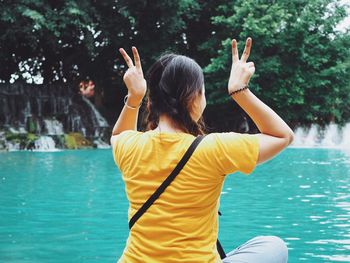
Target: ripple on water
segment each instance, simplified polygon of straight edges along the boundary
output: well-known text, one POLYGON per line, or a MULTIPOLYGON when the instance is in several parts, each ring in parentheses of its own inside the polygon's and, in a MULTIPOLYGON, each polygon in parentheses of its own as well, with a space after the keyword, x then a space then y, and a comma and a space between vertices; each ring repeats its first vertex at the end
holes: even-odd
MULTIPOLYGON (((36 152, 35 159, 28 153, 3 154, 0 158, 1 172, 8 171, 0 175, 0 199, 6 210, 0 220, 0 259, 3 251, 13 258, 12 262, 46 262, 57 263, 70 261, 81 262, 101 262, 97 258, 112 261, 122 253, 128 233, 127 222, 128 203, 124 194, 124 184, 115 166, 110 152, 97 150, 40 154, 36 152), (37 251, 52 251, 57 247, 68 253, 38 255, 37 251), (29 244, 32 248, 23 253, 19 250, 29 244), (81 251, 86 253, 83 258, 81 251)), ((238 245, 256 235, 266 235, 275 234, 281 236, 292 251, 289 262, 302 262, 321 263, 334 261, 349 262, 350 238, 350 175, 349 170, 350 158, 335 151, 287 149, 274 160, 256 169, 255 174, 249 177, 239 175, 227 177, 221 198, 221 208, 223 215, 220 219, 221 238, 225 247, 238 245), (292 164, 293 169, 286 169, 286 163, 292 164)))
POLYGON ((312 195, 307 195, 304 197, 315 198, 322 198, 327 196, 325 195, 319 194, 316 194, 312 195))
POLYGON ((305 253, 305 255, 310 256, 316 258, 321 258, 325 260, 331 261, 344 262, 350 262, 350 255, 320 255, 312 253, 305 253))
POLYGON ((287 237, 283 239, 288 240, 294 240, 292 241, 300 240, 300 238, 296 237, 287 237))

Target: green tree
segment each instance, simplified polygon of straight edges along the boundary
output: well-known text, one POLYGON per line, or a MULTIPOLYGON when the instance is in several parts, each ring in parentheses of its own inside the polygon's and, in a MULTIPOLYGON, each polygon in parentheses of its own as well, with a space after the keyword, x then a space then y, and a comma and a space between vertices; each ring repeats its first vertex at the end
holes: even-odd
POLYGON ((0 72, 0 79, 7 81, 11 78, 11 74, 18 74, 19 78, 30 79, 39 73, 44 79, 45 83, 68 80, 78 76, 80 68, 82 68, 97 56, 97 49, 94 43, 94 36, 92 30, 94 24, 93 15, 93 9, 87 1, 31 1, 21 0, 19 1, 1 1, 0 12, 0 29, 2 33, 0 37, 0 45, 1 47, 0 58, 3 63, 0 72), (23 77, 22 73, 27 73, 23 77))
POLYGON ((212 18, 213 23, 221 27, 226 35, 219 48, 217 55, 205 69, 211 84, 208 88, 209 100, 212 105, 224 104, 228 99, 225 95, 231 60, 230 45, 230 38, 236 38, 240 43, 241 49, 247 36, 253 37, 253 46, 250 60, 256 62, 256 73, 250 84, 255 93, 293 125, 300 123, 326 123, 332 120, 339 122, 350 119, 349 110, 350 97, 349 82, 349 53, 350 45, 348 32, 344 33, 336 32, 335 27, 346 15, 345 8, 339 5, 337 1, 326 0, 304 1, 262 1, 247 0, 224 4, 218 7, 223 14, 212 18))
POLYGON ((227 83, 231 62, 230 39, 237 38, 241 52, 245 38, 249 36, 253 37, 253 47, 250 59, 255 62, 257 70, 255 76, 251 81, 251 88, 255 93, 293 125, 318 122, 322 124, 331 121, 344 122, 350 119, 349 55, 350 45, 349 32, 342 33, 335 30, 336 26, 346 15, 345 9, 335 0, 293 1, 281 0, 277 1, 265 0, 206 1, 202 0, 158 1, 143 0, 121 1, 74 0, 60 1, 17 0, 15 1, 0 1, 0 61, 0 80, 5 81, 13 80, 15 76, 28 81, 35 75, 42 76, 44 83, 61 82, 75 83, 83 78, 89 77, 95 81, 98 93, 104 93, 104 104, 109 110, 112 119, 116 118, 116 113, 123 105, 114 103, 127 92, 123 87, 122 76, 125 70, 124 62, 118 52, 118 47, 124 47, 127 51, 133 45, 138 46, 145 72, 160 54, 169 51, 187 55, 195 59, 205 70, 207 97, 208 105, 205 115, 207 122, 216 129, 238 129, 244 115, 234 103, 227 97, 227 83), (223 114, 230 117, 224 119, 220 118, 223 114), (235 107, 239 114, 232 114, 235 107))

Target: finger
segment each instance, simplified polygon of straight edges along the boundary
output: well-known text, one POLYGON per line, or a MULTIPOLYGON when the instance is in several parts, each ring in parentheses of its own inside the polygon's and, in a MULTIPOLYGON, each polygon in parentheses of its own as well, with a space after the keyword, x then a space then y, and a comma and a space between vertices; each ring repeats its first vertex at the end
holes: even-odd
POLYGON ((247 62, 246 65, 247 63, 248 67, 254 67, 254 62, 247 62))
POLYGON ((141 63, 139 54, 137 48, 133 46, 132 49, 133 54, 136 68, 141 71, 142 71, 141 63))
POLYGON ((123 48, 120 48, 119 50, 123 57, 126 63, 129 68, 133 66, 133 63, 131 59, 123 48))
POLYGON ((237 41, 234 39, 233 38, 231 45, 232 43, 232 60, 233 62, 237 62, 239 59, 238 51, 237 46, 237 41))
POLYGON ((248 69, 251 75, 252 76, 255 72, 255 67, 253 66, 254 67, 249 67, 249 69, 248 69))
POLYGON ((250 52, 252 44, 252 40, 249 36, 246 41, 246 43, 244 51, 242 55, 241 60, 242 62, 246 62, 250 54, 250 52))

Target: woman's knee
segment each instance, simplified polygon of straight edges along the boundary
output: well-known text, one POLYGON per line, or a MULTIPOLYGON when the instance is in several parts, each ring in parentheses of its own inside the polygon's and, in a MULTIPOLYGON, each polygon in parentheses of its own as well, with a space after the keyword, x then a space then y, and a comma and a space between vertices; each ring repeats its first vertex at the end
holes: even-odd
POLYGON ((280 238, 276 236, 263 236, 259 237, 261 238, 268 248, 266 249, 270 252, 267 253, 270 254, 271 258, 271 262, 282 263, 286 263, 288 260, 288 249, 286 243, 280 238))
POLYGON ((284 241, 280 238, 276 236, 258 236, 252 239, 251 239, 236 249, 227 254, 227 258, 222 261, 225 262, 229 262, 236 263, 241 262, 248 263, 287 263, 288 259, 288 249, 284 241))

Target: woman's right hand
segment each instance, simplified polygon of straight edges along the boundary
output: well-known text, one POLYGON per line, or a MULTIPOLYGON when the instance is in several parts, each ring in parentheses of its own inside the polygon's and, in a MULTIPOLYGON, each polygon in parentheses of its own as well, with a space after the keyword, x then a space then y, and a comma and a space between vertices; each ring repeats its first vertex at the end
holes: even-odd
POLYGON ((230 75, 228 85, 228 92, 229 94, 244 87, 246 85, 248 85, 250 79, 255 71, 255 67, 253 62, 247 62, 252 44, 252 40, 249 36, 246 41, 245 48, 240 60, 237 47, 237 42, 234 38, 232 41, 232 63, 230 75))
POLYGON ((144 78, 143 72, 142 68, 139 54, 136 48, 137 47, 132 47, 133 57, 134 55, 135 66, 132 60, 123 48, 120 48, 119 50, 125 61, 128 67, 128 69, 125 73, 123 77, 123 79, 127 87, 129 96, 135 98, 139 98, 141 101, 144 96, 146 92, 147 88, 146 80, 144 78))

